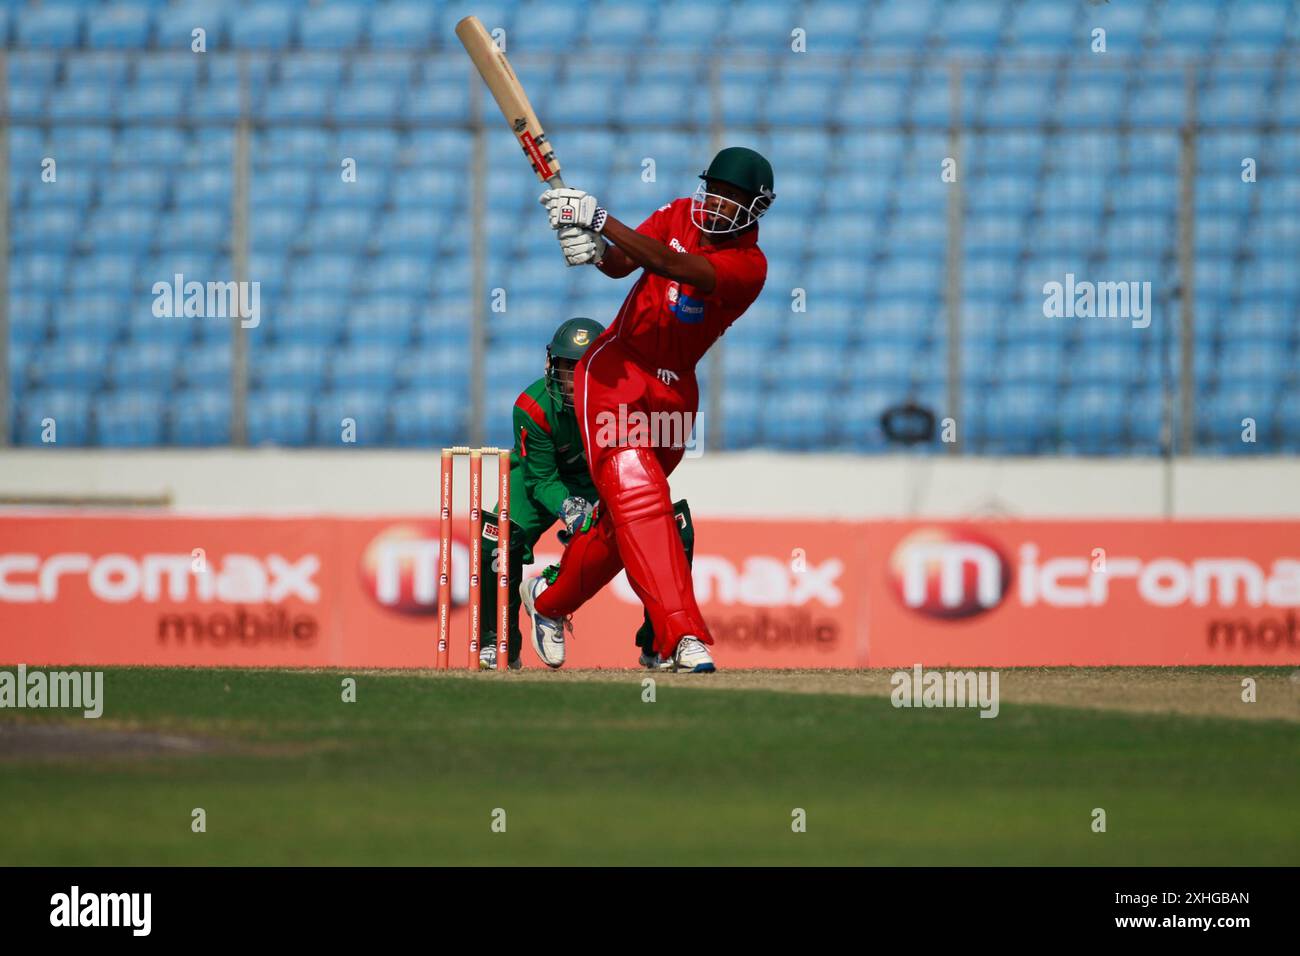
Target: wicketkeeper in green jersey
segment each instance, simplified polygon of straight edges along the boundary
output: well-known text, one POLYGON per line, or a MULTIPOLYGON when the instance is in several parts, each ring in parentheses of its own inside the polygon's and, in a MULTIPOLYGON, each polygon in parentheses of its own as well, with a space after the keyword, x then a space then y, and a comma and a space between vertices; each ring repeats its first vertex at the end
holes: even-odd
MULTIPOLYGON (((585 533, 600 517, 597 492, 591 480, 573 403, 574 366, 605 328, 590 318, 573 318, 561 324, 547 348, 546 372, 519 395, 513 410, 514 443, 510 459, 511 534, 509 580, 510 608, 509 667, 519 668, 522 636, 518 621, 520 603, 519 588, 524 565, 534 562, 533 548, 542 535, 558 521, 564 523, 558 537, 564 545, 576 534, 585 533)), ((483 632, 480 654, 480 669, 496 668, 496 588, 486 587, 481 591, 483 632)), ((497 570, 497 514, 484 510, 480 580, 495 581, 497 570)), ((641 666, 655 667, 654 635, 647 615, 636 636, 641 666)), ((689 562, 693 556, 693 526, 685 500, 675 502, 674 511, 689 562)), ((556 652, 534 648, 547 666, 558 667, 564 663, 563 641, 556 652)))

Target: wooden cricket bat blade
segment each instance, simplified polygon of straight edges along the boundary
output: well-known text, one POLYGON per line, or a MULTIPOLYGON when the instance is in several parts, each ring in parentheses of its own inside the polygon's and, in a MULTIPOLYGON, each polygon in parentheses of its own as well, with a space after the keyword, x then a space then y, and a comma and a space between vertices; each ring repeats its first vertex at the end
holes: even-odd
POLYGON ((457 23, 455 32, 493 96, 523 152, 541 181, 553 187, 563 186, 559 175, 561 167, 522 86, 503 51, 498 47, 479 19, 471 14, 457 23))

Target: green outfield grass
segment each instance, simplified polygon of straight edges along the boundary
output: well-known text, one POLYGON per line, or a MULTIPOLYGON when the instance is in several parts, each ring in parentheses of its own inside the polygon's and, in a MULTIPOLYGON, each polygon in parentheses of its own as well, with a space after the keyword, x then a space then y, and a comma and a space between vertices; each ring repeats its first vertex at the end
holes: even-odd
POLYGON ((884 698, 675 687, 683 678, 659 680, 656 703, 643 703, 639 677, 615 683, 547 683, 506 677, 360 676, 357 703, 340 702, 341 673, 114 669, 105 674, 105 718, 90 722, 51 712, 0 710, 0 729, 56 721, 82 731, 147 730, 203 737, 216 749, 182 756, 91 756, 0 759, 0 864, 1225 864, 1300 863, 1300 728, 1294 723, 1125 714, 1005 704, 998 719, 979 719, 974 711, 894 710, 884 698), (1091 832, 1092 808, 1108 811, 1108 833, 1091 832), (206 810, 207 833, 191 833, 191 810, 206 810), (807 811, 807 833, 790 830, 794 807, 807 811), (506 833, 491 832, 493 809, 506 810, 506 833))

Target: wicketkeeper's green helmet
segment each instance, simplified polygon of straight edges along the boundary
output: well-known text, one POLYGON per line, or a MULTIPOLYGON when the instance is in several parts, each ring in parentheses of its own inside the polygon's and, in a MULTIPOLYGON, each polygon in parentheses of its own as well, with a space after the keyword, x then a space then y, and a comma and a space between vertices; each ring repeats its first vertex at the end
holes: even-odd
POLYGON ((739 146, 723 148, 700 175, 702 182, 692 198, 692 220, 701 230, 713 234, 734 232, 750 226, 760 218, 775 198, 773 169, 769 161, 755 150, 739 146), (715 195, 707 190, 706 185, 709 181, 727 183, 745 191, 754 197, 748 206, 740 205, 728 213, 736 201, 721 197, 723 209, 711 210, 712 214, 722 221, 722 227, 708 224, 705 205, 707 198, 715 195))
POLYGON ((589 347, 606 329, 601 323, 587 317, 576 317, 567 320, 558 327, 547 347, 546 384, 552 396, 566 405, 571 405, 567 383, 572 381, 573 368, 558 368, 553 359, 566 359, 576 363, 585 353, 589 347))

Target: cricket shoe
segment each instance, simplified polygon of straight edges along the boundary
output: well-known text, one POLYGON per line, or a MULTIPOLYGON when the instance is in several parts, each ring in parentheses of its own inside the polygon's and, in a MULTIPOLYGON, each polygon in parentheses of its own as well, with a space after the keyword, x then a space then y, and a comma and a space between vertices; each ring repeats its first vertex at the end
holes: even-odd
MULTIPOLYGON (((497 663, 497 649, 494 643, 484 644, 479 653, 479 670, 495 670, 497 663)), ((519 657, 509 660, 509 670, 519 670, 523 666, 519 657)))
POLYGON ((653 652, 648 653, 643 650, 640 654, 639 659, 639 666, 646 669, 657 670, 671 670, 673 666, 672 658, 664 658, 653 652))
POLYGON ((544 577, 539 576, 521 581, 520 588, 523 607, 529 616, 531 624, 530 633, 532 645, 540 660, 550 668, 560 668, 565 660, 565 628, 572 629, 567 617, 559 620, 544 617, 535 610, 535 600, 549 585, 544 577))
POLYGON ((673 670, 678 672, 699 673, 712 673, 716 671, 716 666, 705 644, 693 636, 684 636, 679 642, 669 662, 673 670))

